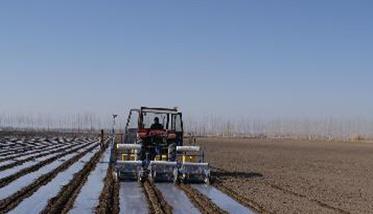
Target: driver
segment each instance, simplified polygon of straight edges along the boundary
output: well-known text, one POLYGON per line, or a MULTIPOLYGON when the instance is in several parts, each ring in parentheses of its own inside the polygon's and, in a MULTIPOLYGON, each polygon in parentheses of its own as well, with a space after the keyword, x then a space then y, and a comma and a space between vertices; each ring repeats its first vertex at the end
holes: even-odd
POLYGON ((154 118, 154 122, 151 126, 151 129, 163 129, 163 125, 159 123, 159 118, 157 117, 154 118))

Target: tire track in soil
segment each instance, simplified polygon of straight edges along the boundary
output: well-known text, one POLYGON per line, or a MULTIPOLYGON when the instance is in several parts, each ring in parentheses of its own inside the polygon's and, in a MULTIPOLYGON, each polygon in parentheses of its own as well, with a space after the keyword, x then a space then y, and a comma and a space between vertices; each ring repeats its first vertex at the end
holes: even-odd
MULTIPOLYGON (((40 162, 39 163, 29 167, 21 170, 17 172, 16 173, 1 179, 0 180, 0 188, 1 188, 9 184, 10 183, 26 174, 36 171, 42 167, 55 161, 65 156, 73 153, 76 152, 81 149, 88 147, 91 144, 85 144, 70 151, 63 153, 40 162)), ((68 148, 64 148, 67 149, 72 148, 70 147, 68 148)))
POLYGON ((107 170, 106 176, 104 180, 104 185, 103 189, 99 198, 99 205, 96 207, 95 212, 97 214, 118 214, 119 212, 119 183, 113 172, 114 172, 112 163, 110 164, 107 170))
POLYGON ((194 205, 198 208, 201 213, 206 214, 214 214, 218 213, 223 214, 228 213, 220 208, 207 197, 205 196, 201 193, 194 189, 189 185, 183 184, 179 184, 178 186, 181 190, 185 192, 185 193, 194 205))
POLYGON ((81 189, 86 182, 90 172, 95 168, 102 155, 107 147, 107 142, 104 147, 101 147, 99 151, 90 159, 88 163, 85 164, 82 170, 75 174, 70 182, 61 188, 60 192, 55 197, 50 199, 46 208, 41 211, 41 214, 56 214, 61 213, 66 214, 73 206, 75 200, 81 189))
POLYGON ((149 205, 149 209, 150 213, 159 214, 172 214, 172 208, 167 202, 164 198, 161 192, 157 189, 153 183, 148 180, 145 180, 142 185, 144 190, 145 195, 149 205))
POLYGON ((11 196, 5 199, 1 200, 0 201, 0 213, 5 213, 16 207, 22 200, 28 197, 38 190, 41 186, 46 184, 51 181, 54 177, 56 177, 58 173, 65 170, 89 152, 90 152, 100 145, 98 144, 95 145, 90 147, 90 148, 83 152, 78 154, 72 158, 66 161, 61 165, 52 171, 40 177, 32 183, 26 187, 23 188, 11 196))
MULTIPOLYGON (((220 190, 225 193, 242 203, 246 206, 255 210, 261 213, 271 213, 262 206, 256 202, 237 193, 233 190, 225 185, 218 179, 216 179, 213 185, 220 190)), ((289 194, 298 197, 303 198, 320 206, 324 208, 330 209, 339 213, 347 214, 351 213, 347 211, 340 208, 335 207, 318 200, 296 192, 283 188, 281 186, 268 182, 264 182, 262 183, 274 189, 276 189, 284 193, 285 194, 289 194)), ((229 171, 219 168, 213 168, 218 171, 227 173, 229 171)))
MULTIPOLYGON (((0 171, 4 171, 5 170, 13 167, 18 165, 22 165, 24 163, 35 159, 38 158, 49 155, 51 154, 46 152, 45 153, 37 155, 32 156, 23 160, 19 161, 6 165, 0 167, 0 171)), ((65 150, 73 147, 77 145, 75 144, 73 144, 66 148, 61 148, 54 151, 54 153, 63 152, 65 150)))

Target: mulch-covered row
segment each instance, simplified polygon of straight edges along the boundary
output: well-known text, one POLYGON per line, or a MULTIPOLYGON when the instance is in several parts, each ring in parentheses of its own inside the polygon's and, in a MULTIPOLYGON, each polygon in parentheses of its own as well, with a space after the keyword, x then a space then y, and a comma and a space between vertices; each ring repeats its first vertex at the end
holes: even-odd
MULTIPOLYGON (((23 156, 25 151, 28 151, 35 150, 26 154, 29 155, 30 155, 48 151, 60 148, 61 147, 72 144, 75 144, 71 141, 67 141, 65 142, 60 142, 57 146, 54 144, 49 144, 51 143, 42 146, 37 149, 33 149, 33 147, 30 149, 21 149, 17 151, 12 155, 8 157, 0 158, 0 162, 10 160, 21 157, 23 156), (54 146, 56 147, 53 147, 54 146), (50 148, 51 147, 53 148, 50 148)), ((36 146, 34 142, 34 146, 35 148, 36 146)), ((29 144, 33 144, 33 143, 27 143, 29 144)))
MULTIPOLYGON (((34 155, 22 160, 18 161, 15 162, 10 164, 4 165, 0 167, 0 171, 4 171, 5 170, 13 167, 19 165, 21 165, 26 162, 31 161, 38 158, 49 155, 51 154, 47 152, 47 151, 40 154, 34 155)), ((71 144, 69 147, 57 149, 58 150, 52 151, 55 153, 62 152, 77 145, 78 144, 71 144)))
POLYGON ((145 180, 143 184, 143 188, 145 193, 145 195, 149 204, 149 209, 150 213, 161 214, 172 214, 172 208, 167 202, 164 198, 161 192, 155 187, 153 183, 148 180, 145 180))
POLYGON ((183 184, 181 184, 177 186, 185 192, 185 193, 194 205, 199 209, 201 213, 206 214, 211 214, 224 213, 228 213, 220 208, 207 197, 198 191, 193 188, 189 185, 183 184))
MULTIPOLYGON (((55 161, 59 159, 60 158, 73 153, 90 145, 91 144, 85 144, 83 145, 78 147, 74 149, 60 154, 47 159, 29 167, 21 170, 16 173, 6 177, 0 179, 0 188, 5 186, 12 182, 13 181, 26 174, 36 171, 42 167, 55 161)), ((66 148, 61 151, 67 149, 69 148, 66 148)))
POLYGON ((9 211, 14 208, 26 198, 30 196, 42 186, 48 183, 49 182, 58 175, 59 172, 64 171, 89 152, 90 152, 96 148, 99 144, 97 144, 90 147, 90 148, 83 152, 78 154, 72 158, 66 161, 58 167, 50 172, 46 174, 43 175, 36 180, 34 182, 18 191, 14 194, 5 199, 1 200, 0 201, 0 213, 4 213, 9 211))
POLYGON ((113 172, 114 172, 113 167, 112 165, 109 165, 104 182, 104 186, 99 199, 99 205, 95 208, 95 213, 100 214, 118 214, 119 212, 119 183, 116 177, 113 172))
POLYGON ((66 214, 72 208, 75 200, 86 181, 91 171, 95 168, 101 157, 107 147, 107 143, 106 146, 101 147, 99 151, 84 165, 83 169, 74 175, 72 180, 68 184, 64 185, 56 196, 52 198, 48 201, 48 205, 43 209, 42 214, 54 214, 61 213, 66 214))

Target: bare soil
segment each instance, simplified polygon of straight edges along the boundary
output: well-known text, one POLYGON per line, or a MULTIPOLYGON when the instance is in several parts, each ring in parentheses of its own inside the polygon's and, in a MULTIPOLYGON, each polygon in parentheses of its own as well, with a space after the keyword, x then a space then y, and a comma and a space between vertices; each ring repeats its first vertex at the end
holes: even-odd
POLYGON ((373 144, 317 141, 268 139, 238 139, 216 138, 202 138, 197 141, 205 148, 206 159, 215 167, 214 174, 217 179, 216 186, 236 199, 262 213, 373 213, 373 144))

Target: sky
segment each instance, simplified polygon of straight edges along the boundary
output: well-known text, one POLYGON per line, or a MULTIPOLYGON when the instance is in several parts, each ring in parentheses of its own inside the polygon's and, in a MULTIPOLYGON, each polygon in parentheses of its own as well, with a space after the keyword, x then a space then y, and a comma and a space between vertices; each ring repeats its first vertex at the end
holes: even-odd
POLYGON ((304 117, 355 117, 372 118, 373 100, 373 1, 329 0, 281 0, 195 0, 181 1, 169 0, 107 1, 89 0, 39 1, 2 0, 0 4, 0 113, 61 115, 78 112, 91 112, 103 117, 109 117, 114 112, 124 116, 130 108, 144 106, 177 106, 186 114, 192 117, 200 117, 207 114, 225 117, 293 118, 304 117))

